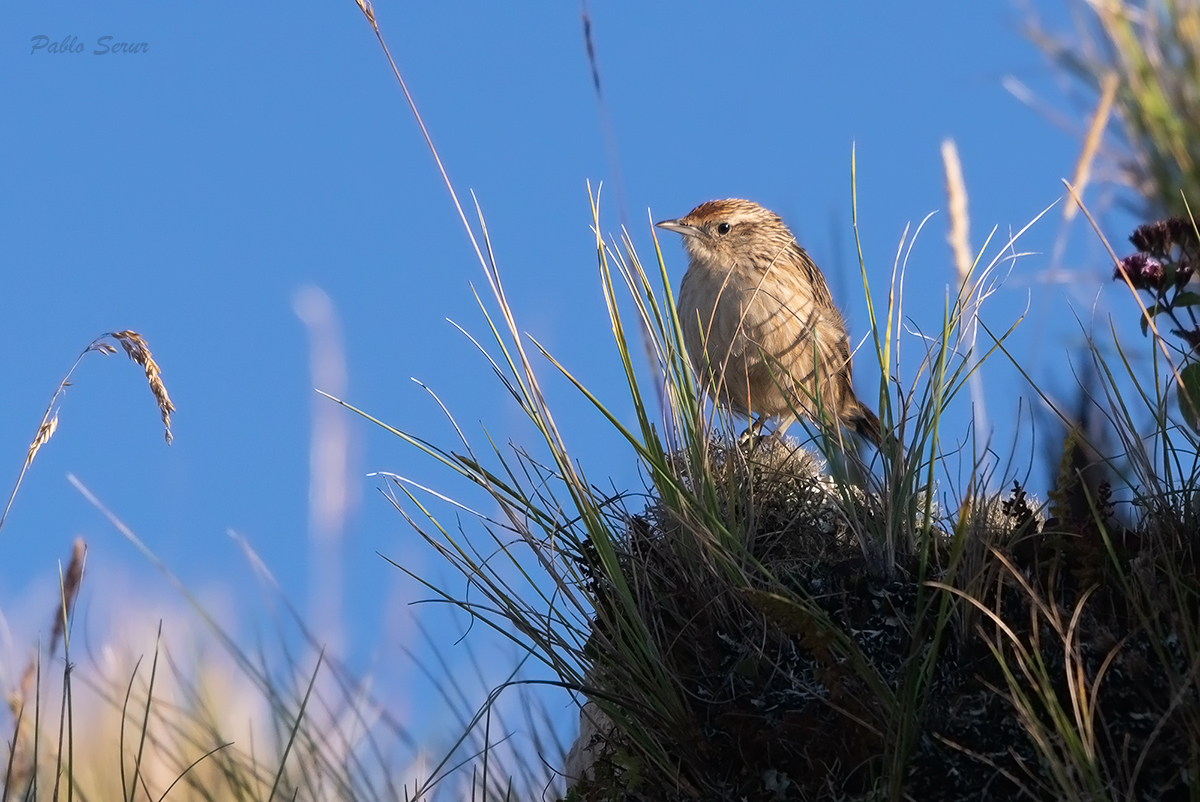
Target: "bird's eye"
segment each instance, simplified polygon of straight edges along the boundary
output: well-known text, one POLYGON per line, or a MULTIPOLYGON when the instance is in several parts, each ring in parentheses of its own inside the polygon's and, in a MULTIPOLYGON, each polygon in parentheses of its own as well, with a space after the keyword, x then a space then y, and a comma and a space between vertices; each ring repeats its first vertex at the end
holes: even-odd
POLYGON ((717 231, 718 235, 723 235, 727 234, 730 230, 731 226, 728 222, 721 222, 717 227, 717 231))

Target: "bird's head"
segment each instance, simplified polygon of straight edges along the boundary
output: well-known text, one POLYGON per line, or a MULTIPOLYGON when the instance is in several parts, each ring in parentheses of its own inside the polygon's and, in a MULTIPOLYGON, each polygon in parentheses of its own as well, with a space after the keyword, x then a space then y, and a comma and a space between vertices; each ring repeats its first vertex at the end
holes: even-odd
POLYGON ((740 199, 706 201, 681 218, 657 222, 655 226, 682 234, 684 244, 692 260, 717 263, 730 266, 746 260, 774 259, 795 240, 780 217, 754 202, 740 199))

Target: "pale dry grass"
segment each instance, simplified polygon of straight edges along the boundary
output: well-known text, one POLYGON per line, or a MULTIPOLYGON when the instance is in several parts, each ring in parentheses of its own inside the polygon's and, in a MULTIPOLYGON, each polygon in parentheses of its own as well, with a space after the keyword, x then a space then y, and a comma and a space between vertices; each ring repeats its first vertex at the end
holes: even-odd
POLYGON ((147 380, 158 405, 165 428, 165 439, 169 445, 173 440, 170 417, 175 409, 161 376, 161 370, 153 358, 145 339, 137 332, 129 330, 104 333, 94 340, 82 351, 55 390, 32 439, 23 465, 0 519, 0 528, 3 527, 24 477, 40 449, 47 444, 58 428, 58 401, 72 384, 71 377, 86 355, 93 352, 109 356, 118 350, 107 340, 114 340, 120 344, 130 358, 144 369, 147 380))
MULTIPOLYGON (((1093 164, 1103 139, 1103 135, 1107 127, 1119 84, 1118 76, 1113 71, 1105 74, 1101 80, 1101 96, 1085 137, 1083 147, 1075 169, 1072 185, 1078 194, 1082 197, 1091 178, 1093 164)), ((1077 202, 1069 202, 1064 207, 1064 221, 1070 222, 1081 208, 1077 202)))
POLYGON ((960 160, 954 140, 946 138, 941 145, 946 181, 950 227, 948 241, 951 247, 960 284, 964 284, 968 281, 975 262, 969 242, 969 225, 968 198, 960 160))

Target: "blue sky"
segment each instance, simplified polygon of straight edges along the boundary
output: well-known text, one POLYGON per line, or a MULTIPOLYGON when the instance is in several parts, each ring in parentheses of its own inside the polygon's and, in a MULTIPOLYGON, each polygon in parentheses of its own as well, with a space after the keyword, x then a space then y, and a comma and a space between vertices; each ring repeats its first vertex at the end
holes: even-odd
MULTIPOLYGON (((413 376, 432 388, 471 432, 483 424, 498 441, 533 442, 533 435, 480 356, 445 320, 485 334, 469 285, 486 286, 452 204, 373 34, 354 3, 6 3, 0 12, 0 218, 0 310, 10 335, 0 357, 0 477, 15 478, 48 398, 80 349, 105 330, 135 329, 147 337, 177 407, 174 445, 164 446, 156 409, 137 368, 120 357, 88 356, 63 402, 58 433, 37 457, 0 537, 0 608, 21 637, 44 629, 57 569, 77 534, 89 542, 91 574, 83 602, 99 611, 107 594, 169 598, 153 571, 64 478, 76 474, 193 588, 229 607, 240 625, 261 605, 259 585, 227 530, 245 537, 302 610, 311 604, 314 572, 309 533, 309 449, 315 399, 306 330, 293 308, 297 292, 310 284, 326 292, 341 323, 347 400, 398 427, 450 446, 454 432, 413 376), (30 52, 37 35, 81 41, 84 53, 30 52), (92 55, 104 36, 148 45, 145 53, 92 55)), ((992 227, 1017 230, 1057 198, 1078 157, 1079 138, 1013 97, 1001 84, 1013 75, 1077 122, 1091 110, 1071 103, 1043 58, 1020 34, 1027 11, 1006 1, 911 3, 592 3, 593 33, 634 241, 646 258, 652 254, 648 218, 676 217, 711 197, 749 197, 780 213, 826 273, 856 339, 867 327, 850 226, 850 148, 857 147, 859 210, 865 260, 879 304, 902 231, 936 210, 910 260, 909 310, 922 325, 936 325, 953 270, 947 246, 940 142, 956 139, 968 184, 974 248, 992 227)), ((586 183, 606 181, 603 224, 619 229, 615 192, 575 3, 378 2, 376 15, 459 192, 478 196, 520 323, 621 414, 629 414, 595 268, 586 183)), ((354 666, 380 666, 412 632, 406 603, 428 595, 377 556, 378 552, 435 576, 438 565, 378 491, 371 470, 396 471, 452 493, 467 490, 386 432, 347 417, 349 506, 340 547, 341 647, 354 666)), ((1072 310, 1086 320, 1109 271, 1094 236, 1075 222, 1063 267, 1074 272, 1068 284, 1042 283, 1061 218, 1056 213, 1029 234, 1022 259, 983 318, 1005 329, 1033 298, 1017 347, 1054 391, 1072 390, 1067 350, 1081 341, 1072 310)), ((603 430, 599 417, 545 366, 568 441, 593 477, 610 476, 618 487, 641 486, 632 455, 603 430)), ((983 375, 999 438, 1011 444, 1021 381, 998 367, 983 375)), ((1036 8, 1052 28, 1066 31, 1060 0, 1043 0, 1036 8)), ((663 241, 676 285, 685 263, 674 238, 663 241)), ((1111 240, 1122 241, 1130 220, 1115 213, 1103 217, 1111 240)), ((872 376, 862 369, 860 392, 873 396, 872 376)))

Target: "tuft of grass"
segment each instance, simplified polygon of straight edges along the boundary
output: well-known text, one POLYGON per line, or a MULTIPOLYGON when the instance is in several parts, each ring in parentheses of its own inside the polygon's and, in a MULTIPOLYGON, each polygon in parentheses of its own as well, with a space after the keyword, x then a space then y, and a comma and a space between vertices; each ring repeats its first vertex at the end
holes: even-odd
POLYGON ((443 448, 369 417, 485 492, 500 514, 486 515, 406 477, 391 476, 396 509, 472 587, 467 599, 420 578, 436 595, 509 639, 554 673, 554 684, 577 695, 591 736, 568 759, 577 793, 694 797, 760 796, 772 788, 792 788, 807 799, 876 793, 898 799, 944 782, 943 752, 959 753, 929 735, 952 715, 947 690, 967 686, 979 658, 959 662, 973 631, 966 624, 973 607, 942 587, 979 590, 990 578, 989 548, 1019 538, 1038 517, 1020 497, 1005 503, 986 492, 987 476, 968 476, 957 519, 935 504, 936 483, 943 469, 941 418, 981 362, 1003 347, 1003 337, 977 360, 965 340, 965 309, 977 309, 994 287, 993 270, 1013 249, 1013 240, 976 276, 972 270, 944 311, 941 330, 920 337, 915 386, 900 383, 897 286, 902 282, 907 235, 898 254, 885 327, 875 327, 876 354, 886 357, 880 407, 896 439, 871 463, 845 448, 837 434, 816 427, 807 446, 775 439, 738 446, 737 423, 699 396, 682 337, 662 252, 648 271, 629 240, 604 241, 596 197, 591 198, 597 258, 618 359, 624 370, 635 419, 628 425, 536 341, 519 334, 480 214, 477 226, 496 312, 478 299, 494 351, 479 345, 503 386, 542 434, 540 446, 476 450, 458 427, 460 447, 443 448), (628 495, 602 490, 571 457, 550 409, 529 348, 587 397, 649 478, 650 505, 631 510, 628 495), (649 332, 658 365, 648 380, 634 365, 626 321, 630 304, 640 328, 649 332), (428 500, 449 503, 476 518, 487 538, 484 543, 444 523, 428 500), (660 385, 669 403, 660 408, 641 388, 660 385))
MULTIPOLYGON (((479 298, 492 343, 483 350, 500 382, 542 434, 538 448, 501 449, 490 438, 481 456, 456 426, 462 446, 445 449, 371 418, 486 493, 500 514, 488 516, 406 477, 393 477, 396 508, 470 584, 468 599, 428 583, 434 593, 515 642, 579 698, 585 735, 572 751, 569 799, 653 798, 961 799, 987 791, 992 798, 1154 798, 1171 784, 1167 757, 1192 754, 1171 741, 1180 733, 1169 721, 1186 698, 1177 691, 1166 706, 1122 707, 1131 690, 1151 687, 1167 656, 1152 637, 1121 628, 1134 586, 1117 582, 1141 556, 1113 514, 1112 490, 1079 483, 1075 461, 1065 459, 1058 486, 1065 500, 1083 494, 1089 505, 1059 504, 1050 520, 1018 480, 1006 497, 993 490, 1010 482, 974 443, 963 476, 947 471, 946 459, 965 445, 946 446, 943 415, 971 382, 980 396, 979 365, 1006 346, 978 316, 1002 261, 1017 258, 1013 237, 988 264, 969 250, 961 172, 947 147, 947 173, 954 209, 957 285, 934 332, 916 331, 917 363, 902 371, 903 274, 913 244, 906 231, 898 250, 884 315, 878 319, 859 247, 875 352, 881 369, 880 413, 893 437, 877 459, 865 460, 819 424, 809 429, 811 454, 777 441, 749 450, 735 446, 735 423, 700 397, 681 339, 665 263, 656 241, 656 265, 646 270, 627 237, 606 243, 592 197, 597 258, 619 361, 626 377, 635 419, 622 421, 574 375, 516 327, 478 206, 475 226, 462 216, 492 291, 495 313, 479 298), (628 496, 596 486, 568 453, 530 357, 532 348, 592 402, 646 473, 650 503, 630 510, 628 496), (444 523, 426 497, 474 515, 487 535, 485 544, 444 523), (629 304, 654 353, 649 378, 635 366, 626 334, 629 304), (1102 637, 1111 631, 1127 633, 1119 646, 1136 645, 1140 662, 1102 637), (647 403, 646 385, 664 389, 665 405, 647 403), (978 348, 976 322, 993 342, 978 348), (1136 726, 1159 715, 1152 733, 1136 726)), ((1114 89, 1110 80, 1076 176, 1085 184, 1114 89)))
MULTIPOLYGON (((1191 699, 1197 627, 1190 614, 1163 617, 1163 610, 1196 610, 1190 541, 1170 515, 1128 526, 1119 520, 1111 486, 1083 483, 1077 459, 1063 459, 1049 519, 1026 489, 973 448, 963 476, 948 471, 946 457, 965 447, 943 432, 943 416, 1014 329, 995 336, 979 315, 1004 261, 1018 257, 1013 236, 989 262, 969 251, 964 194, 951 147, 947 150, 948 185, 956 195, 957 284, 934 331, 903 335, 903 276, 914 242, 906 230, 897 252, 885 309, 877 317, 865 262, 859 257, 881 378, 879 412, 893 438, 869 461, 820 424, 808 427, 809 440, 738 445, 736 421, 701 397, 684 349, 665 261, 655 240, 655 262, 647 269, 627 236, 605 241, 595 195, 591 198, 598 270, 634 419, 622 420, 576 376, 516 325, 478 204, 474 227, 463 217, 490 286, 494 307, 476 295, 490 338, 487 346, 474 339, 499 381, 541 434, 538 446, 474 448, 456 423, 460 444, 447 449, 369 417, 484 493, 499 514, 488 515, 408 477, 392 476, 392 499, 399 512, 470 585, 466 598, 422 579, 434 594, 505 637, 546 667, 581 707, 582 734, 568 758, 568 799, 662 798, 939 799, 988 798, 1153 799, 1179 792, 1185 768, 1199 765, 1191 699), (631 507, 632 496, 601 488, 571 455, 546 399, 534 354, 583 394, 609 425, 608 434, 638 460, 649 484, 645 508, 631 507), (633 362, 629 315, 649 337, 654 358, 648 378, 633 362), (433 501, 470 514, 487 536, 483 542, 441 519, 433 501), (646 387, 662 388, 665 404, 653 404, 646 387), (916 364, 901 361, 916 341, 916 364), (976 344, 976 323, 992 344, 976 344)), ((1131 452, 1142 439, 1099 348, 1091 350, 1112 420, 1131 452)), ((1163 474, 1160 456, 1171 453, 1177 469, 1136 500, 1150 508, 1174 497, 1183 452, 1165 447, 1141 458, 1141 478, 1163 474)), ((1158 352, 1168 355, 1150 311, 1141 307, 1158 352)), ((1171 430, 1160 413, 1154 437, 1171 430)), ((1086 177, 1092 156, 1086 153, 1077 172, 1086 177)))

